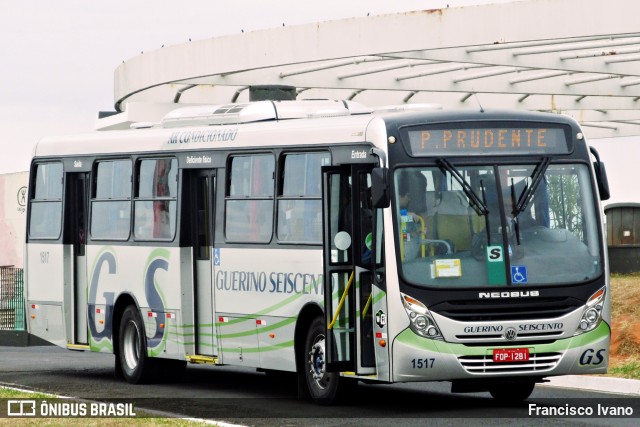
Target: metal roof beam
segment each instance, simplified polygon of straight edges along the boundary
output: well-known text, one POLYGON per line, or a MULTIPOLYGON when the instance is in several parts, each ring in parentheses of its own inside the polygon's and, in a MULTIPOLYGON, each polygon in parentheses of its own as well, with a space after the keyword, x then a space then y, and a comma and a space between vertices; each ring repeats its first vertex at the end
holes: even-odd
POLYGON ((632 55, 634 56, 629 55, 631 56, 617 58, 608 60, 605 61, 606 64, 620 63, 625 62, 632 62, 639 61, 640 59, 640 55, 632 55))
POLYGON ((574 79, 567 81, 564 83, 566 86, 570 86, 578 84, 590 83, 598 81, 606 80, 610 79, 619 78, 622 76, 614 75, 602 75, 598 76, 586 77, 574 79))
POLYGON ((452 83, 459 83, 464 81, 480 79, 481 78, 493 77, 506 74, 515 73, 522 70, 515 68, 511 68, 513 69, 495 71, 491 71, 483 73, 479 73, 467 76, 452 79, 452 83))
POLYGON ((510 84, 514 84, 533 81, 545 79, 562 76, 566 75, 571 73, 564 71, 553 71, 549 72, 543 73, 512 79, 508 80, 510 84))
POLYGON ((519 51, 512 54, 514 57, 528 55, 533 55, 566 51, 588 49, 601 47, 604 48, 619 46, 632 45, 638 44, 640 41, 637 36, 631 40, 620 39, 620 41, 596 43, 590 43, 579 46, 568 46, 548 48, 532 49, 519 51))
MULTIPOLYGON (((601 50, 569 55, 565 55, 559 56, 562 61, 566 60, 594 58, 610 56, 626 55, 627 54, 640 52, 640 48, 632 48, 632 49, 606 50, 601 50)), ((609 62, 608 60, 604 62, 609 62)))
POLYGON ((634 80, 626 81, 620 84, 620 86, 624 88, 627 87, 631 86, 638 85, 640 84, 640 79, 636 79, 638 80, 634 80))
POLYGON ((404 62, 403 63, 384 67, 372 68, 365 70, 337 75, 337 78, 340 80, 371 74, 376 74, 399 69, 406 68, 410 68, 418 66, 434 64, 439 62, 428 60, 414 60, 416 61, 404 62))
POLYGON ((478 46, 467 48, 464 50, 468 53, 483 52, 500 50, 513 49, 527 47, 547 46, 561 44, 582 42, 600 40, 609 40, 613 36, 607 35, 605 36, 599 36, 579 37, 568 39, 558 39, 529 42, 521 42, 495 43, 490 45, 478 46))
MULTIPOLYGON (((387 60, 386 58, 374 57, 365 57, 361 58, 358 58, 328 63, 323 64, 310 67, 301 68, 296 70, 290 71, 284 71, 279 74, 282 78, 296 75, 309 73, 319 71, 323 71, 329 69, 367 62, 372 62, 376 61, 387 60)), ((233 73, 224 73, 221 75, 225 76, 233 73)))
POLYGON ((580 122, 581 126, 597 128, 614 130, 618 130, 618 127, 613 125, 608 125, 603 123, 585 122, 580 122))
POLYGON ((607 111, 587 110, 571 109, 569 110, 561 110, 562 114, 568 115, 580 121, 595 122, 599 122, 603 121, 608 122, 632 122, 640 120, 640 110, 605 110, 607 111))
MULTIPOLYGON (((640 67, 626 67, 623 62, 606 64, 601 60, 593 59, 589 61, 563 61, 555 54, 534 55, 514 57, 510 51, 492 51, 470 55, 465 53, 464 48, 455 48, 406 52, 395 56, 406 60, 418 59, 448 62, 454 64, 463 63, 490 66, 497 66, 516 67, 524 69, 537 70, 541 72, 552 70, 557 71, 593 73, 600 73, 604 71, 608 74, 631 75, 640 77, 640 67)), ((640 47, 640 38, 637 43, 640 47)))
POLYGON ((400 81, 417 78, 431 76, 439 74, 448 73, 456 71, 466 70, 468 69, 488 67, 490 65, 478 64, 464 64, 460 65, 439 68, 437 69, 419 73, 408 74, 396 77, 395 80, 400 81))

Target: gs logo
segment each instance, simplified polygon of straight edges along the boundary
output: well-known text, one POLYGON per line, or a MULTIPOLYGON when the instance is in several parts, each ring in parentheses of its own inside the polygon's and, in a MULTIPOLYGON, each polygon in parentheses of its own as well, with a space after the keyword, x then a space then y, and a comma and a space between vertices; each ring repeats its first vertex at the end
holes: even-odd
POLYGON ((603 354, 607 349, 601 349, 596 352, 595 350, 591 349, 587 349, 581 354, 579 361, 580 365, 584 366, 585 365, 600 365, 604 360, 603 354))

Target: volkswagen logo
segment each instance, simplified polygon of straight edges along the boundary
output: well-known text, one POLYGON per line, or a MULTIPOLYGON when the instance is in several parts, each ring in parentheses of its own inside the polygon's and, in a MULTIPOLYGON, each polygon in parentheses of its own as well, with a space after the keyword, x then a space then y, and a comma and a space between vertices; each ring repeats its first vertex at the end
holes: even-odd
POLYGON ((504 337, 505 339, 509 341, 511 341, 515 340, 517 336, 517 332, 515 328, 508 328, 505 330, 504 337))

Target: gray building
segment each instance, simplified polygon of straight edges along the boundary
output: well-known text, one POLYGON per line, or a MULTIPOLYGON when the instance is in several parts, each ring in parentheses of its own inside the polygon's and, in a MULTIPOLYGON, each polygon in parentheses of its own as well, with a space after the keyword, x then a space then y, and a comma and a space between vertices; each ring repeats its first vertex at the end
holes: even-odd
POLYGON ((607 236, 610 270, 613 273, 625 273, 640 272, 640 203, 614 203, 606 206, 604 210, 607 220, 607 236))

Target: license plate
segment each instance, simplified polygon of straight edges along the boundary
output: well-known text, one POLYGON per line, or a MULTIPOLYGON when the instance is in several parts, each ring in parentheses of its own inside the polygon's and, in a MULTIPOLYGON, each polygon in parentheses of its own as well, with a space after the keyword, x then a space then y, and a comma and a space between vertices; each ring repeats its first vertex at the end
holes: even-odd
POLYGON ((524 362, 529 360, 529 348, 511 348, 509 349, 493 349, 493 362, 524 362))

